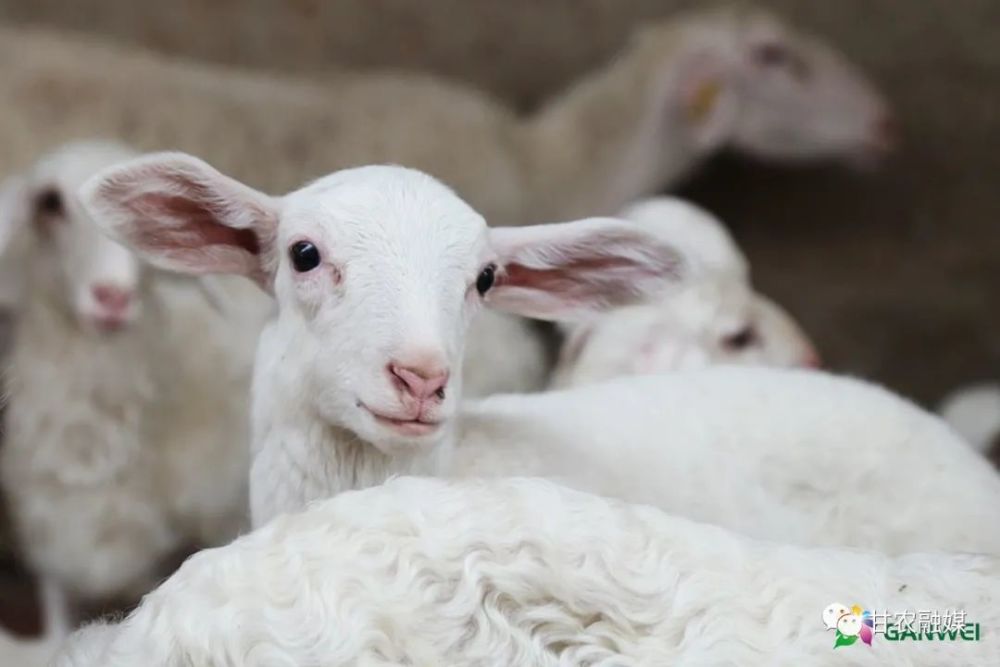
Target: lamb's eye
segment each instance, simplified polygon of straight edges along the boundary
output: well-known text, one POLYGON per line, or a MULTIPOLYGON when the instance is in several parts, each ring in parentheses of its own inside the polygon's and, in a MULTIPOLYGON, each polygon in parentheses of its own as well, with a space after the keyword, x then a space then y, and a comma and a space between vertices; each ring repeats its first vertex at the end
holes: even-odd
POLYGON ((61 216, 64 212, 64 206, 61 194, 56 188, 49 188, 39 193, 36 202, 37 211, 42 214, 53 216, 61 216))
POLYGON ((484 295, 494 286, 496 267, 494 264, 488 264, 482 271, 478 277, 476 283, 476 288, 480 295, 484 295))
POLYGON ((314 244, 308 241, 298 241, 290 247, 290 256, 293 266, 297 272, 307 272, 312 270, 319 266, 321 259, 320 253, 314 244))
POLYGON ((730 350, 742 350, 757 342, 757 335, 753 327, 748 326, 735 333, 724 337, 722 342, 725 347, 730 350))

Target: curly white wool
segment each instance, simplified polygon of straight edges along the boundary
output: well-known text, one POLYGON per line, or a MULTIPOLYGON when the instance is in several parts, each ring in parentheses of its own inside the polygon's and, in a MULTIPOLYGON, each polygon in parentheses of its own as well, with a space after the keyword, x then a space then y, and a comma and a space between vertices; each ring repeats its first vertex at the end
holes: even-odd
POLYGON ((324 667, 344 665, 430 665, 528 667, 570 665, 801 665, 839 667, 846 660, 858 666, 996 665, 1000 649, 985 633, 1000 624, 1000 562, 993 556, 923 554, 892 558, 872 552, 793 547, 753 541, 723 530, 668 516, 659 511, 576 492, 538 479, 452 482, 406 478, 316 504, 303 513, 286 516, 230 545, 195 555, 122 623, 93 625, 73 637, 54 667, 178 667, 182 665, 324 667), (845 599, 876 610, 963 610, 984 632, 981 642, 898 642, 856 647, 848 657, 832 649, 834 636, 822 623, 821 612, 832 602, 845 599))

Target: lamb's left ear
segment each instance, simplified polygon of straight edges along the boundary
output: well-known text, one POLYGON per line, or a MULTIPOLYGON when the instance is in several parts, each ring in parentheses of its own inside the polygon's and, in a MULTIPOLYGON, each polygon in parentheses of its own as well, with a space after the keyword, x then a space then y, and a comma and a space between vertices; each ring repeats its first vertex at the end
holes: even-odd
POLYGON ((631 222, 610 218, 592 218, 574 222, 523 227, 494 228, 490 232, 492 245, 498 256, 499 272, 496 284, 486 295, 486 304, 496 309, 544 320, 569 321, 585 319, 597 311, 629 304, 642 299, 658 295, 683 278, 685 269, 683 257, 673 246, 631 222))
POLYGON ((279 217, 280 200, 257 191, 219 172, 201 160, 181 153, 161 153, 127 161, 99 172, 85 183, 80 191, 80 199, 97 224, 156 266, 189 274, 228 273, 248 276, 269 292, 272 288, 274 268, 274 247, 279 217))

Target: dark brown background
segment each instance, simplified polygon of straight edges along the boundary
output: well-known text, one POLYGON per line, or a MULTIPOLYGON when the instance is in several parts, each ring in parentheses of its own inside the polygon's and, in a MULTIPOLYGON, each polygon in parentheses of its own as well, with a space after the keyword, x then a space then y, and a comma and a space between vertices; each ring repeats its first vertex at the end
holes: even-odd
MULTIPOLYGON (((682 190, 728 220, 753 261, 758 285, 799 315, 833 369, 875 378, 922 402, 934 402, 952 387, 972 380, 1000 378, 1000 89, 1000 0, 761 0, 794 23, 817 32, 849 54, 883 86, 899 113, 905 141, 903 150, 876 175, 865 176, 838 169, 782 170, 723 157, 682 190)), ((178 0, 169 3, 128 0, 0 0, 0 20, 40 22, 90 31, 169 52, 237 64, 319 73, 328 65, 428 69, 481 86, 525 109, 615 52, 635 23, 701 4, 682 0, 178 0)), ((11 593, 0 577, 0 594, 9 601, 11 593)))

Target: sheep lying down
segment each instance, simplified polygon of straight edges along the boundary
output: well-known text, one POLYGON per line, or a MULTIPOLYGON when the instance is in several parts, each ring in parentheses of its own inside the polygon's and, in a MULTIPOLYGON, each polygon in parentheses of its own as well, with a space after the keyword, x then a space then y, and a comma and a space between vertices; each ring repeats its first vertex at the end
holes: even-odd
POLYGON ((821 365, 816 348, 796 320, 779 305, 753 289, 749 262, 722 221, 703 209, 679 198, 660 196, 635 202, 619 213, 620 217, 671 241, 683 255, 698 264, 697 276, 689 276, 684 286, 673 285, 661 294, 634 304, 591 315, 583 321, 560 323, 566 337, 550 384, 554 387, 570 387, 627 375, 664 373, 702 368, 714 365, 743 365, 785 367, 821 365))
POLYGON ((601 498, 535 479, 449 481, 400 477, 379 487, 347 493, 276 521, 232 544, 195 555, 124 621, 90 626, 73 636, 55 662, 56 667, 306 666, 367 665, 831 665, 1000 665, 1000 647, 988 633, 1000 623, 1000 559, 984 555, 916 554, 893 558, 867 551, 794 547, 747 539, 721 529, 673 517, 655 509, 601 498), (901 639, 895 615, 911 612, 965 613, 954 638, 901 639))

